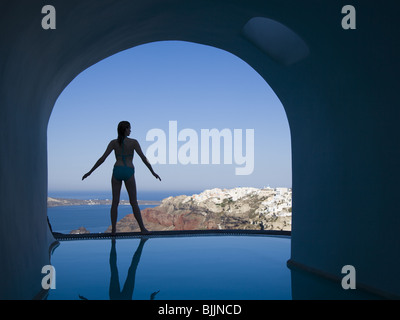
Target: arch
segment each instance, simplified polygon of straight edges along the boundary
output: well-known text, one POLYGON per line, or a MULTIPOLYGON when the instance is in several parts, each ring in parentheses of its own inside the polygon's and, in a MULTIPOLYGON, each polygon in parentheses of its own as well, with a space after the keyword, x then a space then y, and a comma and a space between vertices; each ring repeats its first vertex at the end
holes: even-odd
MULTIPOLYGON (((291 187, 290 150, 290 129, 285 111, 279 100, 262 77, 241 59, 223 50, 188 42, 174 41, 163 41, 135 47, 112 56, 85 70, 75 78, 67 96, 71 98, 75 92, 82 97, 66 104, 61 93, 56 105, 65 107, 66 117, 61 119, 58 113, 58 120, 63 122, 61 127, 50 123, 48 133, 49 143, 60 138, 74 141, 68 134, 69 129, 74 136, 79 129, 85 137, 83 130, 95 132, 104 143, 115 134, 114 124, 127 114, 133 122, 134 134, 141 144, 145 153, 149 145, 159 145, 147 139, 146 132, 150 133, 160 127, 166 144, 159 170, 164 170, 159 173, 170 182, 155 185, 151 176, 138 177, 139 190, 160 189, 201 191, 213 188, 233 188, 239 186, 257 187, 261 188, 269 184, 276 187, 291 187), (168 137, 174 132, 179 133, 188 128, 195 136, 190 142, 190 150, 196 150, 196 160, 191 159, 188 166, 180 166, 182 172, 174 172, 176 166, 164 166, 182 163, 179 156, 182 145, 189 145, 183 142, 177 142, 176 149, 177 158, 171 162, 170 157, 171 148, 167 144, 168 137), (221 164, 207 166, 201 135, 201 130, 207 131, 213 128, 220 134, 226 131, 232 141, 228 145, 225 138, 222 145, 224 152, 218 155, 210 149, 209 162, 221 164), (255 147, 240 149, 244 157, 242 161, 237 154, 234 142, 241 136, 244 142, 246 138, 246 129, 256 133, 255 147), (226 181, 207 183, 206 174, 228 176, 226 181), (109 121, 99 133, 99 120, 105 116, 97 117, 104 110, 109 121), (196 186, 185 184, 178 186, 167 187, 171 182, 196 180, 196 186), (113 104, 114 97, 118 99, 118 105, 125 105, 129 98, 129 109, 118 111, 119 107, 113 104), (185 77, 185 80, 173 80, 173 85, 160 81, 158 77, 172 79, 185 77), (288 170, 283 179, 278 179, 276 173, 282 167, 288 170), (283 166, 275 154, 279 154, 278 148, 286 156, 283 166), (99 93, 107 103, 93 104, 92 100, 98 99, 99 93), (131 90, 123 84, 127 78, 135 85, 131 90), (249 157, 249 152, 253 154, 256 149, 256 167, 249 157), (221 84, 222 92, 215 92, 216 88, 209 83, 221 84), (243 130, 235 140, 234 128, 243 130), (284 145, 279 147, 275 141, 284 139, 284 145), (97 78, 101 79, 101 87, 96 87, 97 78), (210 90, 213 95, 205 100, 201 97, 207 96, 210 90), (84 95, 88 87, 92 94, 84 95), (176 53, 180 58, 169 58, 176 53), (190 82, 190 87, 180 87, 190 82), (95 73, 95 80, 88 80, 95 73), (235 76, 231 79, 225 75, 229 74, 235 76), (267 152, 263 149, 267 146, 271 150, 267 152), (240 106, 246 107, 244 114, 240 106), (279 130, 278 123, 285 129, 279 130), (197 62, 201 64, 201 68, 196 67, 197 62), (230 160, 224 157, 226 151, 230 160), (245 175, 237 173, 246 170, 245 175), (197 174, 192 175, 194 167, 197 174), (195 102, 190 93, 194 93, 195 102), (218 159, 212 161, 212 155, 218 159), (150 95, 147 88, 152 88, 150 95), (123 92, 130 92, 129 97, 123 92), (264 181, 259 177, 264 174, 264 181), (216 75, 219 81, 213 80, 216 75), (178 64, 184 65, 183 70, 178 64), (164 110, 168 106, 168 113, 164 110), (206 167, 212 171, 205 171, 206 167)), ((63 172, 62 165, 80 166, 81 171, 87 170, 87 166, 93 161, 92 157, 104 147, 88 145, 89 140, 85 139, 74 142, 70 149, 72 159, 65 158, 64 162, 57 163, 57 172, 63 172)), ((59 185, 57 190, 80 190, 88 185, 98 183, 97 188, 107 180, 107 185, 103 186, 104 190, 108 189, 109 172, 101 168, 89 181, 81 182, 72 172, 66 186, 59 185)), ((140 172, 142 163, 138 160, 135 165, 140 172)), ((212 139, 210 146, 214 145, 218 140, 212 139)), ((154 152, 147 154, 149 161, 154 152)), ((49 189, 54 186, 49 179, 49 189)), ((63 155, 68 150, 63 147, 63 155)))
POLYGON ((48 242, 46 216, 47 175, 46 158, 46 125, 56 99, 69 82, 84 69, 112 54, 139 44, 160 40, 184 40, 210 45, 235 54, 250 65, 268 82, 284 105, 290 126, 292 142, 293 204, 292 261, 337 278, 343 265, 353 264, 357 271, 357 282, 387 295, 400 296, 400 279, 396 276, 400 266, 398 252, 392 249, 399 245, 397 206, 394 201, 380 201, 395 198, 397 187, 399 154, 396 97, 395 83, 398 48, 386 52, 381 64, 376 64, 376 57, 382 57, 381 47, 397 42, 398 35, 386 30, 398 30, 398 4, 387 3, 379 7, 361 1, 357 9, 357 15, 385 17, 380 23, 345 32, 341 27, 340 6, 334 1, 315 2, 311 0, 286 2, 266 1, 177 1, 145 0, 127 1, 91 0, 80 2, 52 1, 57 13, 57 29, 44 31, 41 27, 41 3, 25 0, 1 5, 0 30, 8 30, 0 35, 1 113, 0 121, 2 150, 7 156, 0 159, 1 178, 0 228, 2 256, 9 258, 0 267, 0 274, 6 274, 7 278, 1 289, 1 297, 31 298, 40 288, 42 266, 48 263, 48 242), (310 49, 310 55, 297 63, 286 67, 275 63, 242 35, 243 26, 253 17, 267 17, 286 26, 304 39, 310 49))

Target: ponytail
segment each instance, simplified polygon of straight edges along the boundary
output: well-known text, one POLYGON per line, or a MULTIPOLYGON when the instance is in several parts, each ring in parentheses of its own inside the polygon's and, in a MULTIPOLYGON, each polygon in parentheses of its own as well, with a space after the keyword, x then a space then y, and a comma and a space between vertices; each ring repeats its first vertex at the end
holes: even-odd
POLYGON ((118 142, 121 147, 123 140, 126 136, 125 135, 126 129, 130 128, 131 126, 129 122, 127 121, 121 121, 118 125, 117 131, 118 133, 118 142))

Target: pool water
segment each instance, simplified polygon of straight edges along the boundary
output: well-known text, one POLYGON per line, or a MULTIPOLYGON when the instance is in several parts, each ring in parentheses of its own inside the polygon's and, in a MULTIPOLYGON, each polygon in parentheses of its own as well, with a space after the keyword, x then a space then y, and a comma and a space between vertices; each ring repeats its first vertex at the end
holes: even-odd
POLYGON ((133 300, 240 300, 291 299, 291 275, 286 263, 290 256, 290 237, 280 236, 268 236, 208 235, 208 236, 129 238, 60 241, 60 245, 52 253, 51 262, 56 272, 56 288, 50 290, 47 299, 52 300, 106 299, 133 300))

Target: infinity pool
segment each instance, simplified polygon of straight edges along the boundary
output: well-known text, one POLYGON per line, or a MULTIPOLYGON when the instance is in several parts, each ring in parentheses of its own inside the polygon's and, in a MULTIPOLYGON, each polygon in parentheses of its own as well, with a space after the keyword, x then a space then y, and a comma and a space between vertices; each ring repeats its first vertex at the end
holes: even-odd
POLYGON ((52 252, 51 263, 56 271, 56 288, 50 290, 47 299, 51 300, 66 299, 89 299, 176 300, 180 299, 191 300, 207 299, 214 300, 238 300, 291 299, 291 275, 286 263, 290 256, 290 237, 280 236, 270 236, 206 235, 208 236, 129 238, 60 241, 60 245, 52 252))

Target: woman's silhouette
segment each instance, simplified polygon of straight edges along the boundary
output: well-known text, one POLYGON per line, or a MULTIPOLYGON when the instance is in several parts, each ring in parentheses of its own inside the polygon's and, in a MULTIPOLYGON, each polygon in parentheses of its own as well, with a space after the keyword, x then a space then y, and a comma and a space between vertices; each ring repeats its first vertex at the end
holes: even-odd
POLYGON ((82 181, 86 178, 97 168, 101 165, 112 151, 115 150, 116 161, 114 167, 111 181, 112 189, 111 223, 112 225, 112 234, 116 234, 116 226, 122 181, 124 181, 129 197, 130 203, 132 207, 134 216, 138 223, 142 234, 148 234, 149 232, 144 226, 137 200, 137 195, 136 184, 134 174, 135 170, 133 164, 134 151, 138 152, 137 153, 156 179, 162 180, 154 171, 151 165, 143 153, 137 140, 128 138, 131 132, 131 127, 129 121, 121 121, 118 125, 118 138, 111 141, 108 146, 105 152, 95 164, 91 170, 82 177, 82 181))
POLYGON ((144 244, 149 239, 141 238, 139 245, 134 254, 132 258, 131 264, 128 270, 127 276, 122 291, 121 290, 119 280, 119 275, 117 265, 117 257, 116 244, 115 239, 112 239, 111 246, 109 261, 111 273, 109 290, 109 294, 110 300, 132 300, 133 293, 135 285, 136 272, 141 256, 144 244))

